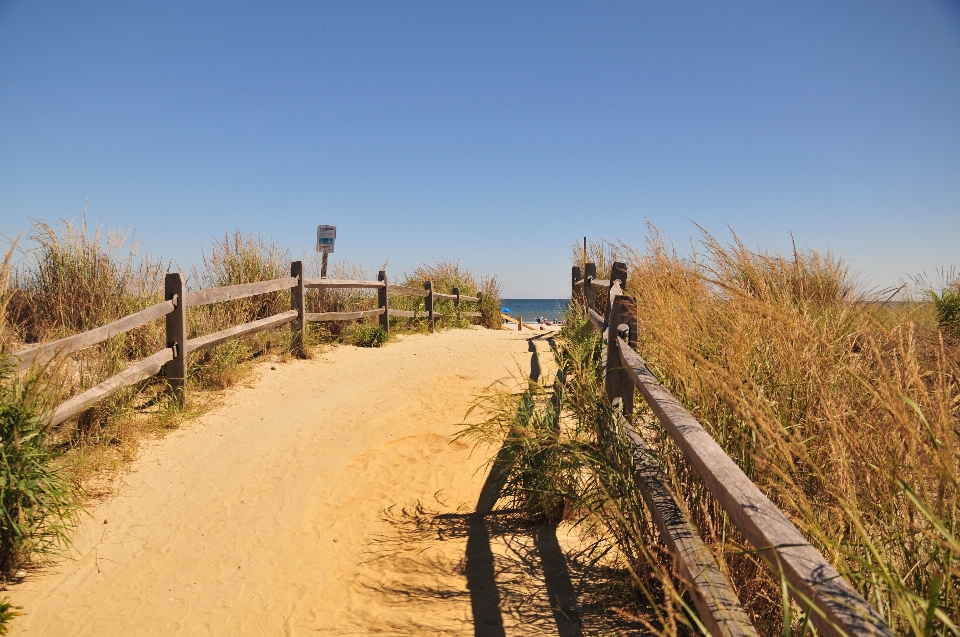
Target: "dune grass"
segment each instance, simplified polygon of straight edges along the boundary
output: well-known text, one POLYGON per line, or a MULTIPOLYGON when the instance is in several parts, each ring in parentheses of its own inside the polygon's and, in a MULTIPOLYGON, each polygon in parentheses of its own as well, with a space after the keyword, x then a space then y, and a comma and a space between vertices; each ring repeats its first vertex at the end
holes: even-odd
MULTIPOLYGON (((268 356, 283 360, 289 356, 291 337, 289 327, 232 340, 189 357, 187 407, 183 411, 168 400, 163 373, 118 392, 75 417, 52 428, 42 418, 55 405, 118 373, 130 364, 165 347, 165 327, 161 319, 51 363, 16 374, 10 373, 10 355, 31 343, 49 341, 103 325, 162 300, 165 270, 178 267, 140 254, 128 235, 88 227, 85 219, 82 223, 34 221, 16 268, 10 267, 15 241, 0 270, 0 442, 8 455, 0 460, 0 582, 44 552, 63 548, 78 502, 110 491, 110 477, 135 456, 143 438, 161 434, 215 404, 219 393, 247 377, 254 362, 268 356), (10 455, 14 447, 22 456, 10 455)), ((214 241, 185 279, 189 290, 270 280, 290 275, 290 251, 269 240, 236 231, 214 241)), ((290 292, 282 291, 189 309, 188 336, 192 338, 290 310, 290 292)), ((381 346, 385 339, 374 321, 311 324, 308 328, 308 352, 337 341, 381 346)), ((309 290, 305 299, 308 313, 376 308, 376 295, 367 290, 309 290)), ((499 307, 495 279, 478 280, 467 270, 441 262, 422 271, 439 274, 449 270, 467 294, 480 289, 491 292, 490 304, 499 307)), ((364 279, 362 267, 341 261, 333 264, 333 276, 350 279, 364 279)), ((308 277, 319 278, 319 257, 304 258, 308 277)), ((400 319, 396 328, 409 331, 425 330, 425 323, 400 319)), ((449 327, 466 326, 451 319, 442 325, 449 327)))
MULTIPOLYGON (((638 349, 656 374, 699 419, 726 451, 899 633, 921 635, 953 632, 960 613, 960 547, 955 540, 960 514, 958 507, 960 385, 960 344, 950 332, 925 321, 923 313, 889 309, 860 286, 840 259, 813 251, 796 251, 788 256, 750 251, 736 238, 727 246, 705 232, 700 239, 704 251, 696 261, 682 259, 653 229, 646 251, 618 246, 631 271, 626 291, 637 299, 641 327, 638 349)), ((777 605, 779 583, 770 580, 709 495, 685 466, 676 448, 661 434, 663 456, 697 523, 721 556, 728 556, 736 584, 755 601, 748 606, 760 623, 777 605)))
MULTIPOLYGON (((727 245, 704 232, 697 258, 683 258, 651 228, 649 243, 643 250, 626 245, 596 244, 587 247, 593 260, 606 260, 597 277, 605 277, 615 256, 630 265, 626 291, 638 300, 639 351, 653 371, 759 487, 901 635, 958 634, 960 567, 958 480, 960 476, 960 341, 939 306, 932 313, 928 302, 891 305, 861 287, 840 259, 810 250, 783 255, 748 250, 736 237, 727 245)), ((507 439, 514 467, 506 492, 514 507, 537 509, 544 516, 559 508, 617 546, 645 608, 650 629, 660 634, 702 633, 679 581, 663 568, 670 563, 631 482, 630 456, 601 387, 599 339, 575 304, 558 341, 557 353, 565 381, 551 392, 551 402, 535 398, 539 389, 490 404, 484 427, 507 439), (530 425, 546 421, 559 423, 559 430, 530 425), (567 504, 541 504, 561 497, 567 504)), ((732 581, 760 634, 811 634, 812 626, 733 525, 638 396, 635 426, 646 432, 684 507, 732 581)), ((933 299, 949 307, 952 282, 933 299)), ((583 248, 575 244, 574 265, 584 261, 583 248)))

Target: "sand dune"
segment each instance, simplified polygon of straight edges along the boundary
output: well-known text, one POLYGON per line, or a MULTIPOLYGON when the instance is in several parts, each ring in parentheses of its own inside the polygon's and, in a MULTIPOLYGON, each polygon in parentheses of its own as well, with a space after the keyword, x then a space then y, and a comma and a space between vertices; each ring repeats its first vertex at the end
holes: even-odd
POLYGON ((567 575, 552 585, 542 575, 552 569, 566 574, 560 544, 575 542, 562 531, 512 528, 494 515, 487 522, 472 515, 484 484, 486 455, 451 439, 472 400, 496 380, 530 368, 532 348, 548 349, 544 336, 477 329, 405 337, 380 349, 336 348, 314 360, 261 366, 251 387, 232 389, 222 406, 147 447, 114 498, 95 507, 76 533, 72 558, 30 575, 9 594, 27 613, 13 624, 13 635, 185 635, 538 634, 580 635, 574 617, 576 602, 567 575))

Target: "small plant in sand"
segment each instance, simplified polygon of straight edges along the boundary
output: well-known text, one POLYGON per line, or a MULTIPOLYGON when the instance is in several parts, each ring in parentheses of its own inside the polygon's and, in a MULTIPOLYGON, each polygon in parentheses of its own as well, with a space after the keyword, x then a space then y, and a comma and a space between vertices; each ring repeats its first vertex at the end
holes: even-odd
POLYGON ((17 612, 23 608, 13 604, 8 597, 0 598, 0 635, 5 635, 9 633, 10 626, 10 622, 17 617, 18 617, 23 613, 17 612))
POLYGON ((370 324, 365 325, 358 325, 351 329, 349 333, 350 341, 355 345, 361 347, 380 347, 387 342, 389 335, 380 325, 370 324))
POLYGON ((508 502, 510 507, 522 513, 529 519, 538 521, 557 522, 563 518, 566 504, 574 490, 576 465, 567 447, 560 443, 559 411, 549 392, 536 381, 528 380, 525 389, 518 393, 509 392, 504 385, 491 395, 481 397, 472 407, 470 413, 477 412, 485 415, 486 419, 463 430, 458 436, 489 444, 502 443, 501 451, 496 461, 501 484, 500 499, 508 502))

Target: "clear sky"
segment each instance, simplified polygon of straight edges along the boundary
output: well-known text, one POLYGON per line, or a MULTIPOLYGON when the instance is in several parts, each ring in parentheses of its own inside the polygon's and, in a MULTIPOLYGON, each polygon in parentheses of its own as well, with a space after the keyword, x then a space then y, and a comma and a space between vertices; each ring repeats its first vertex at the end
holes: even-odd
POLYGON ((299 252, 311 249, 317 223, 338 225, 337 255, 373 270, 389 257, 389 270, 398 274, 425 260, 452 258, 479 272, 498 274, 507 297, 559 297, 569 295, 569 245, 585 236, 643 244, 647 218, 685 248, 696 223, 723 236, 728 224, 750 245, 789 250, 791 230, 799 245, 834 250, 877 286, 960 262, 960 5, 956 0, 784 2, 115 2, 0 2, 0 232, 11 236, 28 227, 28 218, 79 218, 88 199, 90 219, 111 228, 133 229, 147 252, 187 264, 216 236, 234 228, 261 233, 299 252))

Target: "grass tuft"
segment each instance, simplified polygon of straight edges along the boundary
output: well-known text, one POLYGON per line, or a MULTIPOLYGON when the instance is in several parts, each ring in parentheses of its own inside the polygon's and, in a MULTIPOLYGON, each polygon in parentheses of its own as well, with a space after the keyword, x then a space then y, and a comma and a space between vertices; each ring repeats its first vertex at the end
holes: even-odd
POLYGON ((382 347, 387 341, 390 335, 379 325, 374 325, 369 324, 365 325, 358 325, 353 328, 350 333, 350 339, 353 344, 360 347, 382 347))

